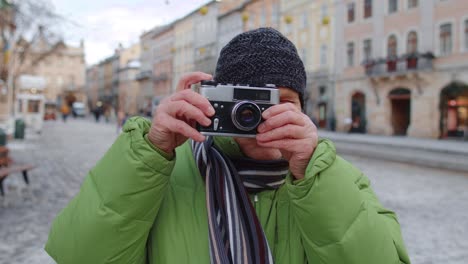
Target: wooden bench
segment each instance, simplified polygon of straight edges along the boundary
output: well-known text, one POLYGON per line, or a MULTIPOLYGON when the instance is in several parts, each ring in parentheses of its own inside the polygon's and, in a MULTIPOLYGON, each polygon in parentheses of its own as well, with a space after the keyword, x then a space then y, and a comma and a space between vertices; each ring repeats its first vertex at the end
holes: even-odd
POLYGON ((22 172, 23 176, 23 178, 26 184, 29 184, 28 173, 28 171, 34 168, 35 166, 31 164, 19 164, 14 162, 9 155, 9 151, 8 147, 0 146, 0 193, 3 197, 5 195, 4 191, 3 182, 10 174, 18 172, 22 172))

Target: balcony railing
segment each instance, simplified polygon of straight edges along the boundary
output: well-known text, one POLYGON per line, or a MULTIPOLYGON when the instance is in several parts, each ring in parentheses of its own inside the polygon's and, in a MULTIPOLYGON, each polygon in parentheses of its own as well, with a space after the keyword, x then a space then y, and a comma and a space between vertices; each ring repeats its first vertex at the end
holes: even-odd
POLYGON ((365 69, 366 75, 372 77, 385 77, 403 75, 413 72, 432 70, 433 66, 434 55, 431 53, 425 53, 423 54, 416 53, 412 54, 407 54, 403 56, 399 57, 390 57, 382 59, 369 60, 362 63, 365 69))
POLYGON ((151 78, 152 76, 152 71, 150 70, 146 70, 148 71, 143 71, 137 74, 136 76, 136 80, 140 81, 151 78))
POLYGON ((163 73, 159 74, 153 77, 153 81, 155 82, 164 81, 168 80, 168 76, 169 77, 167 73, 163 73))

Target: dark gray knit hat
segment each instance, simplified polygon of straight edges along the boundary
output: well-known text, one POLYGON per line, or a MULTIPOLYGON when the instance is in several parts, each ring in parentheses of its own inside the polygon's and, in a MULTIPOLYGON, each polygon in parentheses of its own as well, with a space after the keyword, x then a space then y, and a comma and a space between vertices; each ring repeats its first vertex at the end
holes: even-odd
POLYGON ((217 64, 214 80, 222 83, 245 84, 253 86, 263 86, 266 84, 274 84, 278 87, 285 87, 294 90, 298 93, 303 107, 303 97, 306 86, 306 75, 304 66, 293 43, 284 36, 278 31, 272 28, 260 28, 255 30, 242 33, 233 38, 221 51, 217 64))

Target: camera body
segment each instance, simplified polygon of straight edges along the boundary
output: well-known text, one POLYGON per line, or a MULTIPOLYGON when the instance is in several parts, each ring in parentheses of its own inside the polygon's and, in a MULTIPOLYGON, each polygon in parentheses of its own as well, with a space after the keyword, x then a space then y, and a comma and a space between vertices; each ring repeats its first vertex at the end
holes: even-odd
POLYGON ((280 91, 272 84, 266 84, 265 87, 251 87, 247 85, 243 85, 223 84, 212 81, 201 81, 200 94, 209 100, 215 110, 215 114, 211 118, 212 122, 210 126, 206 127, 197 124, 197 130, 206 135, 242 137, 254 137, 257 133, 257 128, 262 120, 262 114, 265 110, 274 105, 279 104, 280 100, 280 91))

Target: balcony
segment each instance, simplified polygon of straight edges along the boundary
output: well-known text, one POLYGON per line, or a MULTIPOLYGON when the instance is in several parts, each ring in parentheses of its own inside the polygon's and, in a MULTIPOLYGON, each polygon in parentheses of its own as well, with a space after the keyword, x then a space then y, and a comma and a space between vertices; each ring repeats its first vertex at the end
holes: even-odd
POLYGON ((407 54, 400 57, 391 57, 378 59, 374 59, 363 62, 363 67, 364 65, 366 75, 373 78, 385 78, 395 76, 404 76, 411 73, 425 71, 429 71, 433 69, 433 61, 435 57, 432 53, 428 52, 428 53, 421 54, 419 53, 407 54))
POLYGON ((152 71, 150 70, 146 70, 148 71, 142 71, 136 75, 136 79, 137 81, 141 81, 146 80, 152 77, 152 71))
POLYGON ((161 73, 153 77, 153 81, 155 82, 164 81, 168 80, 168 76, 169 77, 167 73, 161 73))

